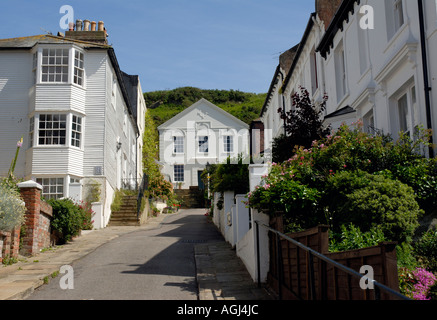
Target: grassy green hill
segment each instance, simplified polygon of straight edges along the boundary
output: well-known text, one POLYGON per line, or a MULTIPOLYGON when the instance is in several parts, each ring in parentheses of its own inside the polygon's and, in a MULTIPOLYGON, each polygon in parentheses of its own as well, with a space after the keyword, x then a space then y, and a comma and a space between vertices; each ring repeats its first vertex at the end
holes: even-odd
POLYGON ((201 99, 204 98, 246 123, 249 124, 259 116, 267 94, 262 94, 248 93, 232 90, 206 90, 190 87, 185 87, 172 90, 150 92, 144 93, 145 100, 148 108, 157 126, 159 126, 201 99))

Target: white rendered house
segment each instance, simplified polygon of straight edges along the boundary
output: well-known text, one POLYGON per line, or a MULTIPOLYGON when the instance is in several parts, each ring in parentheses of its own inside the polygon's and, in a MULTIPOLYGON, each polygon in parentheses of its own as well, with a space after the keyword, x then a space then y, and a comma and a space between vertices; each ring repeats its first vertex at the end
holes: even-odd
POLYGON ((249 153, 249 126, 205 99, 202 99, 165 123, 158 127, 160 144, 160 162, 163 166, 162 172, 176 187, 180 186, 183 190, 192 187, 204 188, 200 176, 208 164, 217 164, 225 162, 228 158, 235 159, 240 155, 247 157, 249 153))
MULTIPOLYGON (((398 138, 400 131, 408 132, 412 137, 418 125, 433 130, 437 124, 437 113, 434 106, 437 96, 436 90, 432 90, 437 78, 437 65, 433 58, 437 52, 437 3, 433 0, 408 1, 404 0, 346 0, 340 1, 316 0, 316 12, 312 14, 292 65, 282 86, 277 89, 285 103, 285 110, 291 110, 290 96, 302 86, 308 90, 317 104, 326 92, 328 99, 324 123, 336 129, 343 123, 350 125, 361 119, 364 125, 363 129, 370 133, 378 133, 391 134, 394 139, 398 138), (333 5, 334 11, 326 12, 329 5, 333 5)), ((263 116, 265 129, 274 129, 268 119, 276 116, 277 108, 267 106, 263 116)), ((434 129, 434 142, 437 138, 437 131, 434 129)))
POLYGON ((35 181, 42 185, 44 198, 71 198, 77 201, 89 199, 90 188, 98 188, 100 195, 98 201, 101 205, 100 216, 95 218, 98 228, 105 227, 110 217, 110 208, 115 190, 142 178, 142 151, 145 105, 138 76, 129 76, 121 71, 113 48, 107 44, 105 31, 71 31, 64 35, 46 35, 0 40, 0 175, 5 176, 16 148, 16 142, 24 136, 24 143, 19 156, 15 172, 16 177, 35 181), (84 41, 84 32, 88 39, 84 41))

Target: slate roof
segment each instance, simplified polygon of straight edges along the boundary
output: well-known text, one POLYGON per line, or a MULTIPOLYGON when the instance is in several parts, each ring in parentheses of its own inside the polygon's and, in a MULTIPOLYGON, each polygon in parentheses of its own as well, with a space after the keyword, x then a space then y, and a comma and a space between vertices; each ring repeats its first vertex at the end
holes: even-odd
POLYGON ((21 37, 6 39, 0 39, 0 50, 11 49, 20 49, 24 50, 33 48, 37 44, 60 44, 73 43, 85 49, 97 48, 108 49, 112 46, 91 42, 81 41, 53 35, 46 34, 44 35, 38 35, 25 37, 21 37))

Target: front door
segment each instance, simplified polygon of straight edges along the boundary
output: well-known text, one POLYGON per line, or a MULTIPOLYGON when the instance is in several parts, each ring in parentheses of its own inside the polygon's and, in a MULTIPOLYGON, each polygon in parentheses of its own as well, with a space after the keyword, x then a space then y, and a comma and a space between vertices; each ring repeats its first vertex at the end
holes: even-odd
POLYGON ((201 177, 201 176, 203 172, 204 171, 198 171, 198 185, 200 190, 205 190, 205 185, 201 177))

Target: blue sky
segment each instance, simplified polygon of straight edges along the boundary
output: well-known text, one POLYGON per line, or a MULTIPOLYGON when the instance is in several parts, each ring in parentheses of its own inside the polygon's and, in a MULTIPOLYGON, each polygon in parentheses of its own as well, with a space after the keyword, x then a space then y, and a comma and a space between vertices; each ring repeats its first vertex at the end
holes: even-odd
POLYGON ((313 0, 142 0, 109 0, 103 1, 85 0, 31 0, 9 1, 2 0, 0 12, 1 25, 0 32, 0 39, 36 35, 45 33, 42 29, 49 31, 56 35, 61 29, 59 23, 63 15, 59 12, 62 5, 70 5, 74 10, 74 19, 104 20, 109 36, 109 43, 113 45, 121 68, 127 73, 140 75, 143 91, 163 90, 186 86, 191 86, 206 89, 231 89, 258 93, 267 92, 278 62, 279 54, 292 47, 300 41, 307 24, 309 17, 315 6, 313 0))

